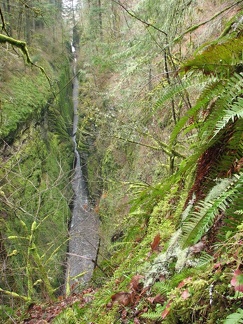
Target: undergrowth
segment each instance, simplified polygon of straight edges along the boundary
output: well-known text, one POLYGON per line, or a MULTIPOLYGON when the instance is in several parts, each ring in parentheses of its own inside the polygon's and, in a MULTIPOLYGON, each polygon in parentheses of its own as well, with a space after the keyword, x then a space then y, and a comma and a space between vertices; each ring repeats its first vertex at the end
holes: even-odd
MULTIPOLYGON (((111 183, 121 173, 121 164, 117 163, 117 148, 126 149, 134 142, 144 144, 151 148, 159 147, 166 156, 161 178, 146 182, 144 178, 132 178, 136 181, 126 181, 126 193, 129 198, 129 210, 118 223, 117 229, 121 234, 116 241, 108 240, 109 252, 100 263, 101 269, 96 269, 94 280, 102 276, 101 287, 96 294, 92 304, 92 310, 85 308, 84 316, 97 323, 129 323, 133 321, 139 323, 221 323, 235 317, 241 319, 242 292, 232 285, 232 269, 242 271, 242 264, 239 258, 241 251, 241 244, 242 176, 242 74, 239 68, 242 58, 240 47, 241 33, 238 29, 214 40, 198 49, 193 58, 182 64, 180 71, 186 75, 181 75, 180 82, 162 84, 152 101, 146 103, 145 107, 150 105, 151 110, 142 112, 142 124, 130 123, 135 127, 133 132, 127 127, 117 128, 119 139, 126 137, 126 145, 117 141, 110 146, 104 158, 103 170, 106 179, 110 175, 111 182, 106 182, 106 196, 99 205, 102 216, 113 220, 114 201, 109 200, 109 192, 117 188, 111 183), (177 105, 176 114, 177 121, 173 129, 171 123, 161 125, 161 134, 164 127, 172 130, 167 144, 156 135, 154 116, 161 113, 168 106, 177 105), (120 296, 133 298, 128 305, 119 300, 120 296), (192 103, 185 99, 189 92, 195 94, 192 103), (140 276, 141 291, 134 283, 136 276, 140 276), (180 261, 183 267, 178 270, 178 261, 181 256, 185 259, 180 261), (154 278, 149 282, 147 276, 154 272, 154 278), (183 110, 179 107, 181 103, 178 97, 183 98, 183 110), (151 122, 152 126, 148 131, 146 122, 151 122), (218 56, 223 62, 217 64, 218 56), (185 150, 192 153, 184 156, 185 150), (117 298, 117 303, 110 303, 117 298), (147 282, 153 283, 146 287, 147 282)), ((129 162, 129 154, 123 159, 129 162)))

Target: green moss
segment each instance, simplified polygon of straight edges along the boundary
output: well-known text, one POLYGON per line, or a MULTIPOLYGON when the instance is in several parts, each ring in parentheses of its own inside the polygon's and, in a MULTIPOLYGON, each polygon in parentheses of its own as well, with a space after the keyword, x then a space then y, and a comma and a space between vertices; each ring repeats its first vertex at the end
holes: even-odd
POLYGON ((8 89, 4 90, 2 97, 1 114, 1 121, 2 123, 0 133, 0 137, 10 142, 13 142, 13 140, 21 129, 30 122, 30 118, 33 121, 39 119, 41 111, 46 104, 47 99, 49 96, 49 86, 47 81, 43 74, 39 73, 32 76, 19 74, 13 75, 8 83, 8 89))
MULTIPOLYGON (((57 136, 51 133, 48 134, 48 146, 46 146, 46 138, 43 139, 41 130, 32 126, 28 131, 28 141, 22 142, 21 136, 18 145, 16 144, 17 151, 2 164, 1 172, 2 184, 1 188, 6 198, 2 200, 1 207, 6 211, 7 215, 4 225, 4 243, 7 254, 11 254, 14 249, 18 252, 8 260, 8 268, 7 277, 11 274, 15 281, 11 283, 12 289, 17 292, 25 295, 27 292, 26 264, 30 262, 32 282, 40 282, 35 285, 33 290, 36 295, 43 296, 44 291, 40 280, 44 277, 44 270, 55 290, 59 289, 63 282, 63 270, 65 258, 67 242, 67 231, 70 214, 69 203, 71 199, 72 192, 69 177, 72 160, 67 158, 67 148, 66 144, 62 144, 57 140, 57 136), (29 237, 34 220, 38 224, 31 240, 36 248, 36 252, 41 259, 42 269, 31 258, 28 262, 29 237), (8 237, 15 237, 15 239, 8 239, 8 237)), ((2 288, 9 284, 10 276, 3 285, 2 282, 2 288)))

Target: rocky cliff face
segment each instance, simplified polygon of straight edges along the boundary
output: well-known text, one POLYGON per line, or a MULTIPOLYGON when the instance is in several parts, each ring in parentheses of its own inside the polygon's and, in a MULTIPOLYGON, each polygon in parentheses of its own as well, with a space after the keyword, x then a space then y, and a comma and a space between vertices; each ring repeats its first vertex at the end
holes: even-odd
MULTIPOLYGON (((68 231, 68 224, 70 216, 69 206, 72 195, 70 176, 73 162, 71 141, 68 132, 68 112, 63 105, 60 112, 61 98, 50 92, 50 84, 47 75, 51 78, 55 78, 55 71, 47 61, 42 62, 45 69, 45 73, 38 68, 25 64, 22 57, 17 55, 16 49, 11 50, 7 45, 1 45, 0 50, 2 59, 0 76, 1 98, 0 163, 1 167, 0 176, 1 194, 0 198, 1 222, 1 267, 3 276, 1 278, 1 296, 3 305, 17 307, 21 300, 25 302, 39 298, 52 298, 61 288, 64 283, 64 266, 66 255, 68 231)), ((69 79, 69 64, 66 53, 62 55, 63 63, 66 59, 67 66, 60 69, 60 88, 66 72, 66 80, 69 79)), ((51 88, 57 93, 58 89, 51 88)), ((45 54, 48 56, 48 49, 45 54)))

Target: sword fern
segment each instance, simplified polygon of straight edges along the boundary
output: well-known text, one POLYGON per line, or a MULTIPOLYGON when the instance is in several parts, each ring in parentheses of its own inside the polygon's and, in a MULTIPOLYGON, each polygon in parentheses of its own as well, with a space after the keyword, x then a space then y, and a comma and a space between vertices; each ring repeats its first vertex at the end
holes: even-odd
POLYGON ((231 179, 224 179, 214 186, 209 193, 205 199, 198 202, 192 213, 190 213, 182 224, 182 230, 181 243, 183 248, 194 244, 199 241, 202 237, 209 229, 212 225, 217 215, 222 214, 226 211, 230 204, 235 204, 239 198, 240 200, 242 196, 243 182, 243 173, 240 173, 240 175, 235 174, 231 179))

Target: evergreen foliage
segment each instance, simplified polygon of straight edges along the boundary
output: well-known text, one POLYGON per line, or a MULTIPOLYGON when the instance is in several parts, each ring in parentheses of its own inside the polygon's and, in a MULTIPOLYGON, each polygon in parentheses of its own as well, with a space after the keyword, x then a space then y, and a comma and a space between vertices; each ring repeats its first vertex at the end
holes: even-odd
POLYGON ((222 180, 217 184, 213 187, 207 196, 203 201, 198 202, 197 206, 195 206, 195 211, 188 215, 183 222, 182 227, 182 236, 181 240, 183 247, 189 246, 197 243, 213 224, 216 216, 220 213, 225 213, 230 204, 237 205, 238 200, 242 198, 242 174, 238 175, 240 176, 236 175, 230 180, 226 179, 222 180))

